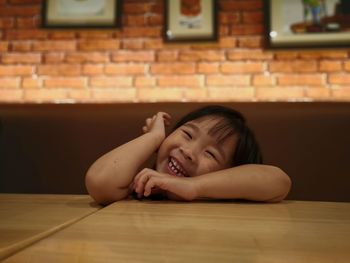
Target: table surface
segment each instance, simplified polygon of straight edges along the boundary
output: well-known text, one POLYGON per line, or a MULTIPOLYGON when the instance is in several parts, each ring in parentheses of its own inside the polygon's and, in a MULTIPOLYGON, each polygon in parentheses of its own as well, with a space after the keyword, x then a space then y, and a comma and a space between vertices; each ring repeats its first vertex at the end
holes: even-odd
POLYGON ((64 228, 80 219, 97 211, 100 207, 94 203, 92 199, 87 195, 45 195, 17 194, 0 194, 0 259, 21 249, 51 234, 64 228))
POLYGON ((274 204, 242 202, 222 202, 216 201, 196 202, 146 201, 127 200, 114 203, 54 234, 34 244, 7 258, 4 262, 169 262, 273 262, 346 262, 350 262, 350 203, 286 201, 274 204))

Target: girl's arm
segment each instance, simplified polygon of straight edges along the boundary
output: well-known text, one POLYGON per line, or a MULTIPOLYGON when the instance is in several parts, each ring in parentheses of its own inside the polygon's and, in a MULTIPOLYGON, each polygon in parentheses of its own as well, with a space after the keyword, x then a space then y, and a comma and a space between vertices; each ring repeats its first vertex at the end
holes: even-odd
POLYGON ((247 164, 207 174, 192 178, 195 191, 196 191, 196 199, 204 198, 223 199, 243 199, 255 201, 276 202, 282 201, 286 197, 290 190, 291 186, 291 181, 288 175, 280 169, 274 166, 253 164, 247 164))
POLYGON ((135 190, 138 194, 147 196, 151 194, 153 188, 159 188, 165 191, 170 199, 179 200, 212 199, 244 199, 254 201, 278 202, 284 199, 287 195, 291 187, 291 181, 287 174, 277 167, 267 165, 247 164, 198 176, 194 177, 176 177, 164 174, 161 174, 156 171, 149 169, 145 169, 138 174, 135 178, 135 182, 134 186, 135 190))
POLYGON ((94 162, 86 174, 85 183, 89 193, 99 204, 106 204, 126 198, 130 192, 130 187, 129 187, 140 168, 158 148, 165 137, 165 131, 164 122, 167 122, 170 117, 167 113, 158 113, 158 114, 146 120, 147 125, 153 123, 151 128, 148 132, 137 138, 118 147, 107 153, 94 162))

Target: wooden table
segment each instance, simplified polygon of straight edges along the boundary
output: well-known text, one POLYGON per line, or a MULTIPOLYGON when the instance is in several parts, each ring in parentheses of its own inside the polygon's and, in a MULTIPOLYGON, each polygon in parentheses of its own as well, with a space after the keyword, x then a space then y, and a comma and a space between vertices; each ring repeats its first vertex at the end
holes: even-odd
POLYGON ((5 262, 165 262, 257 262, 262 263, 299 262, 316 263, 329 262, 350 262, 350 203, 312 202, 288 201, 275 204, 269 204, 234 202, 198 202, 184 203, 165 201, 144 201, 128 200, 115 203, 26 248, 5 260, 5 262))
POLYGON ((86 195, 41 195, 19 194, 0 194, 0 259, 1 259, 45 237, 68 226, 69 225, 90 214, 97 211, 100 207, 96 205, 90 197, 86 195))

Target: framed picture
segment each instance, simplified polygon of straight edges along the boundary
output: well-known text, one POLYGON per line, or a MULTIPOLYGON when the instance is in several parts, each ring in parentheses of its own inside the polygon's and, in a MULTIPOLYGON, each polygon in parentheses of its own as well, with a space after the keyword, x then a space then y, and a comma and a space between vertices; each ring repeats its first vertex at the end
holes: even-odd
POLYGON ((189 42, 198 41, 213 41, 217 40, 217 7, 216 0, 165 0, 165 25, 163 34, 165 42, 178 42, 185 41, 189 42))
POLYGON ((121 12, 122 0, 44 0, 42 3, 42 26, 46 28, 115 28, 120 26, 121 22, 121 12))
POLYGON ((312 47, 350 47, 350 0, 264 0, 267 28, 266 32, 267 46, 271 48, 312 47))

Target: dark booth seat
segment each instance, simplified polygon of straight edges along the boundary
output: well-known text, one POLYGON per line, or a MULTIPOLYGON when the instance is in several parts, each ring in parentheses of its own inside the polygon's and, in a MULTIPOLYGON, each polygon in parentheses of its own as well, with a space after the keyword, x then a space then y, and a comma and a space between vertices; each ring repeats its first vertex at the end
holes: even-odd
MULTIPOLYGON (((141 134, 141 128, 145 119, 158 111, 167 111, 172 115, 174 121, 189 111, 204 105, 203 103, 145 103, 129 104, 0 104, 1 135, 0 142, 0 193, 32 193, 85 194, 84 177, 88 168, 98 157, 117 146, 141 134)), ((288 199, 301 200, 350 201, 350 103, 334 102, 324 102, 310 103, 302 102, 290 103, 284 102, 240 103, 221 103, 219 104, 235 108, 243 113, 254 131, 262 149, 265 163, 279 166, 290 175, 294 184, 288 199)))

